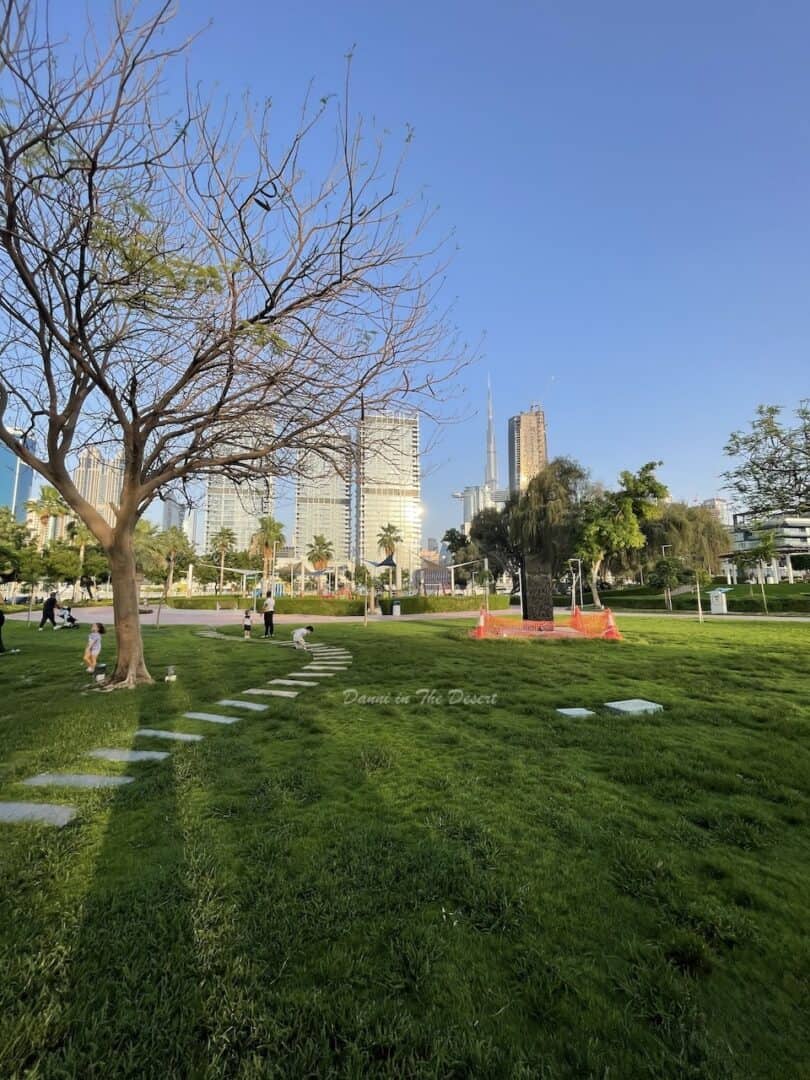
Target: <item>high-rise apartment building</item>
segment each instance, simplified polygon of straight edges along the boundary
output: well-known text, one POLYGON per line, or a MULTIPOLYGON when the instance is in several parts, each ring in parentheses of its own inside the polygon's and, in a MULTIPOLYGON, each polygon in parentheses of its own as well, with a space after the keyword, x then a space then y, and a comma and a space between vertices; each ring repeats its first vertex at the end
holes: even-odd
POLYGON ((236 482, 224 476, 210 476, 206 483, 204 547, 206 552, 211 553, 213 536, 222 529, 229 528, 235 535, 235 550, 246 550, 250 545, 251 539, 258 529, 259 518, 272 513, 272 489, 265 478, 236 482))
POLYGON ((378 535, 389 524, 394 525, 403 540, 397 547, 396 559, 399 567, 415 571, 420 565, 421 530, 419 421, 417 416, 381 414, 368 417, 360 423, 358 437, 357 559, 378 562, 383 558, 378 543, 378 535))
MULTIPOLYGON (((0 444, 0 506, 7 507, 18 522, 24 524, 26 519, 26 502, 31 499, 33 482, 33 470, 28 466, 4 444, 0 444)), ((22 432, 12 429, 11 433, 18 438, 22 438, 22 432)), ((23 439, 24 446, 28 440, 23 439)))
POLYGON ((510 418, 508 424, 509 472, 509 489, 511 494, 520 494, 524 492, 530 480, 544 468, 548 461, 546 424, 545 415, 539 405, 533 405, 530 411, 520 413, 510 418))
POLYGON ((90 503, 109 524, 115 524, 115 508, 119 502, 123 476, 123 458, 120 454, 107 461, 96 447, 92 447, 83 451, 79 456, 78 463, 72 474, 73 483, 81 496, 90 503))
POLYGON ((305 558, 307 550, 316 535, 322 535, 333 547, 333 564, 337 566, 348 565, 350 560, 351 538, 351 486, 352 464, 351 455, 347 453, 345 461, 340 469, 331 464, 311 455, 303 458, 299 464, 300 471, 296 484, 295 513, 295 559, 305 558))
POLYGON ((171 528, 182 528, 186 512, 186 507, 169 495, 163 502, 162 519, 162 529, 167 530, 171 528))

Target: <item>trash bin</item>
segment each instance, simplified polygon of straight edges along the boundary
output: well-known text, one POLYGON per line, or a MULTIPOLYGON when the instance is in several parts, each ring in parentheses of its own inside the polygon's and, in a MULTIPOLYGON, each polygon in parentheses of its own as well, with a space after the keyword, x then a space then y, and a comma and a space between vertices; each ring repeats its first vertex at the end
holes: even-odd
POLYGON ((395 600, 392 604, 392 616, 400 617, 401 613, 401 607, 400 602, 395 600))
POLYGON ((710 605, 710 610, 712 614, 728 614, 726 593, 729 590, 721 588, 709 591, 710 605))

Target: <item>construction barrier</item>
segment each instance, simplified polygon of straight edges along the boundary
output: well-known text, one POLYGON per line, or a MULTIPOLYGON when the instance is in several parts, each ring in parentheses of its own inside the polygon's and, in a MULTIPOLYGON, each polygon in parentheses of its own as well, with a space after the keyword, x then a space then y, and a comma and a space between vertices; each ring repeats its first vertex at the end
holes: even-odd
POLYGON ((553 620, 531 621, 492 615, 481 608, 476 627, 470 632, 470 636, 477 639, 486 638, 527 637, 578 637, 599 638, 605 640, 622 640, 612 612, 607 608, 600 612, 584 613, 577 606, 571 615, 558 617, 553 620))

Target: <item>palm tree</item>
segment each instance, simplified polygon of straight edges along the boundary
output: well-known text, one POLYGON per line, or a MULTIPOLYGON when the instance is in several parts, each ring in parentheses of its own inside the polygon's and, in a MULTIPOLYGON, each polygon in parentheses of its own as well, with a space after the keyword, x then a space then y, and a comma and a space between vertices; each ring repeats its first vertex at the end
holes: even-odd
POLYGON ((168 596, 173 583, 176 559, 179 553, 190 551, 189 541, 182 529, 176 526, 163 531, 159 538, 161 547, 167 563, 167 571, 164 586, 155 621, 155 626, 159 629, 161 609, 168 596))
MULTIPOLYGON (((386 558, 392 557, 395 553, 397 544, 404 542, 396 526, 389 522, 379 532, 377 539, 378 548, 385 553, 386 558)), ((389 569, 389 592, 391 592, 392 582, 392 569, 389 569)))
POLYGON ((220 565, 219 592, 222 594, 224 587, 225 556, 236 547, 236 535, 232 529, 225 527, 220 529, 212 536, 211 541, 212 551, 220 556, 220 565))
POLYGON ((274 548, 285 544, 283 525, 271 515, 259 518, 259 528, 251 538, 249 550, 251 555, 261 554, 263 561, 263 568, 262 593, 268 589, 269 567, 271 558, 273 558, 273 571, 275 571, 274 548))
POLYGON ((72 520, 66 525, 66 530, 70 543, 79 549, 79 577, 74 583, 73 600, 76 601, 76 585, 81 585, 84 574, 84 566, 87 546, 93 543, 95 539, 92 533, 82 521, 72 520))
MULTIPOLYGON (((322 571, 334 557, 334 544, 321 534, 316 534, 313 539, 307 550, 307 558, 316 571, 322 571)), ((319 584, 319 592, 322 591, 319 584)))
POLYGON ((49 537, 51 519, 63 519, 70 516, 72 512, 55 487, 43 485, 37 499, 26 502, 26 510, 36 514, 40 520, 41 540, 41 548, 46 543, 49 537))

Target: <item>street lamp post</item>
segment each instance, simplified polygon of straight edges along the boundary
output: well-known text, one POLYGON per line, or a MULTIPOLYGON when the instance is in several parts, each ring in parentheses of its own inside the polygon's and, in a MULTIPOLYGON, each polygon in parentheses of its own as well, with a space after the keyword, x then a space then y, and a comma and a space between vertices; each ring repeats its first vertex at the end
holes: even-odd
MULTIPOLYGON (((665 599, 667 608, 671 613, 673 609, 671 595, 671 589, 669 585, 665 585, 665 599)), ((673 545, 669 544, 661 545, 662 559, 666 559, 666 550, 671 549, 673 545)))

